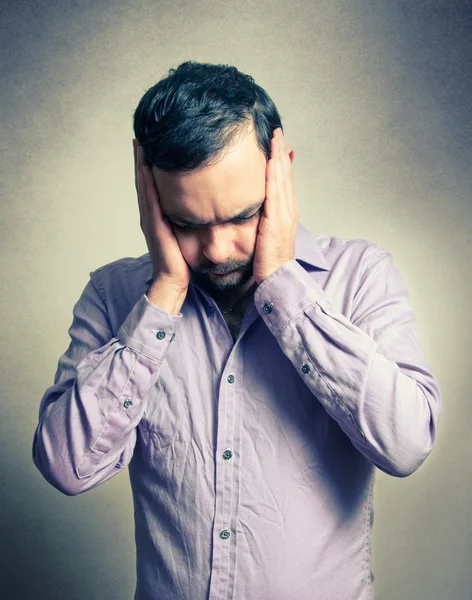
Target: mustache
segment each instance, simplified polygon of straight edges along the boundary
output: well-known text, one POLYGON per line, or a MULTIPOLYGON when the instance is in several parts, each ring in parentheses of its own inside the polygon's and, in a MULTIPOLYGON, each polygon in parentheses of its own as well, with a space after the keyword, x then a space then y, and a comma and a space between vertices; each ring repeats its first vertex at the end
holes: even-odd
POLYGON ((230 262, 223 265, 220 264, 215 266, 216 265, 202 266, 196 267, 192 270, 196 273, 202 274, 206 274, 210 273, 217 274, 225 273, 229 271, 233 271, 242 267, 247 267, 252 266, 253 260, 252 258, 248 261, 243 262, 239 261, 230 262))

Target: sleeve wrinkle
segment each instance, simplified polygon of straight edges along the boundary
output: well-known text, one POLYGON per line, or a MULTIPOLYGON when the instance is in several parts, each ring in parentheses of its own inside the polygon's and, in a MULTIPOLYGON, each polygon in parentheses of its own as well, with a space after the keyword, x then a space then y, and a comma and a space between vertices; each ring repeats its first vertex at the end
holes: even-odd
POLYGON ((364 273, 361 277, 361 290, 354 294, 357 300, 349 318, 330 301, 323 289, 318 289, 296 265, 279 273, 266 283, 263 296, 271 298, 279 307, 266 316, 261 309, 261 315, 305 383, 330 416, 335 419, 354 445, 373 463, 392 475, 405 476, 415 471, 425 459, 434 445, 436 424, 439 418, 441 401, 435 381, 419 345, 414 314, 403 279, 388 252, 374 249, 366 260, 364 273), (314 303, 302 305, 301 312, 293 299, 307 297, 307 288, 313 288, 314 303), (290 327, 279 328, 273 326, 280 314, 290 327), (420 382, 428 386, 418 393, 420 382), (425 389, 430 389, 432 394, 425 393, 425 389), (302 369, 303 364, 312 368, 302 369))
POLYGON ((149 392, 159 376, 160 365, 169 346, 155 340, 155 347, 149 346, 149 356, 141 351, 154 341, 150 330, 158 319, 167 323, 167 317, 156 313, 147 305, 144 294, 133 306, 124 322, 125 330, 133 334, 124 341, 119 336, 113 337, 106 306, 100 290, 100 280, 93 271, 86 286, 74 307, 72 324, 69 329, 70 343, 68 349, 59 359, 54 384, 46 390, 40 403, 39 418, 33 441, 33 461, 46 480, 66 495, 75 495, 93 488, 120 472, 131 460, 137 439, 137 427, 144 413, 149 392), (131 402, 122 402, 125 395, 131 402))

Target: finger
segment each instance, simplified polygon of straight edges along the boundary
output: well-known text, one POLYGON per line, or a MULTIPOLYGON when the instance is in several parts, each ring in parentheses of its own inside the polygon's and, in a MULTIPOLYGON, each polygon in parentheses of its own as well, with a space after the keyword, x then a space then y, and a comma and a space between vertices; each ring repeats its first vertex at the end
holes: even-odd
POLYGON ((279 127, 276 132, 274 143, 274 161, 276 164, 273 170, 275 179, 279 184, 281 183, 285 173, 284 158, 284 143, 281 130, 279 127))
POLYGON ((277 184, 275 175, 276 162, 274 156, 268 161, 266 169, 266 199, 264 203, 264 213, 267 218, 269 218, 273 215, 275 207, 277 203, 277 184))
POLYGON ((277 130, 277 181, 282 196, 293 197, 293 187, 294 185, 292 164, 290 158, 289 148, 287 144, 281 128, 277 130))
POLYGON ((141 146, 137 146, 137 192, 139 208, 140 210, 141 226, 142 230, 146 226, 148 221, 149 207, 144 176, 143 161, 143 150, 141 146))
POLYGON ((267 169, 266 178, 268 182, 275 181, 277 176, 276 169, 276 163, 278 155, 278 151, 277 140, 276 134, 277 130, 274 130, 272 139, 271 140, 271 149, 270 158, 267 164, 267 169))
POLYGON ((277 137, 277 130, 278 129, 274 130, 272 139, 271 140, 271 157, 275 158, 278 152, 277 137))
POLYGON ((134 160, 135 180, 135 186, 137 192, 137 150, 139 143, 137 139, 133 139, 133 150, 134 160))
POLYGON ((276 187, 279 188, 283 183, 283 171, 281 146, 280 133, 280 127, 275 132, 274 142, 273 163, 271 170, 272 178, 274 182, 276 187))
POLYGON ((142 160, 142 147, 137 145, 136 152, 136 175, 137 191, 139 196, 142 196, 144 189, 143 181, 142 160))
POLYGON ((278 129, 276 137, 276 149, 274 155, 274 164, 271 172, 275 183, 272 193, 273 200, 272 205, 273 214, 282 215, 286 215, 289 219, 296 208, 294 190, 293 172, 289 154, 289 149, 287 145, 281 129, 278 129))
POLYGON ((281 166, 283 166, 284 173, 289 174, 291 169, 291 163, 289 153, 289 149, 285 137, 281 128, 279 127, 277 137, 278 151, 278 155, 280 160, 281 166))
POLYGON ((143 164, 142 169, 143 176, 144 182, 144 187, 146 196, 149 202, 158 202, 158 195, 156 186, 153 177, 151 169, 148 165, 143 164))
POLYGON ((167 230, 167 223, 161 207, 157 188, 153 177, 151 168, 147 165, 143 165, 143 174, 147 199, 147 205, 150 218, 150 225, 152 228, 153 232, 159 231, 163 232, 162 227, 167 230))

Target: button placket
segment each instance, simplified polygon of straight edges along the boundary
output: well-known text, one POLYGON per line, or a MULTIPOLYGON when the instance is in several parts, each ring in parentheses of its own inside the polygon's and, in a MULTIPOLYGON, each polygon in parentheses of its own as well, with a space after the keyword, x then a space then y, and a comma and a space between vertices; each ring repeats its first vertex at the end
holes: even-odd
POLYGON ((235 567, 234 559, 233 534, 238 513, 239 497, 239 465, 232 448, 238 448, 240 444, 241 412, 241 401, 238 394, 238 387, 240 348, 235 346, 229 360, 224 367, 220 381, 219 392, 220 419, 218 419, 218 436, 224 445, 218 448, 216 470, 216 489, 215 518, 213 566, 215 567, 210 596, 216 600, 228 595, 235 575, 234 571, 235 567))

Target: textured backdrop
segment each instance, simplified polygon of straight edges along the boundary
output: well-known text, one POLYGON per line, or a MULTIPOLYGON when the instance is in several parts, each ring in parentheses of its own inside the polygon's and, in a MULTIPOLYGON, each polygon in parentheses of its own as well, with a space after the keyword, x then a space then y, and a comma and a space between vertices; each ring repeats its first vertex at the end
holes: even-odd
POLYGON ((31 445, 42 394, 52 383, 58 358, 66 350, 73 308, 93 269, 118 258, 146 253, 134 189, 131 116, 144 91, 183 60, 229 63, 252 75, 268 91, 280 109, 287 139, 295 147, 295 178, 303 224, 311 230, 341 237, 370 239, 391 252, 405 280, 417 318, 420 342, 442 389, 444 404, 438 444, 424 465, 410 477, 399 480, 377 472, 372 562, 377 600, 471 600, 472 581, 471 352, 471 262, 472 4, 466 0, 294 0, 160 1, 80 0, 0 1, 2 63, 0 86, 1 116, 1 337, 1 551, 1 599, 72 600, 131 600, 135 588, 132 502, 126 473, 82 496, 65 497, 45 482, 31 461, 31 445))

